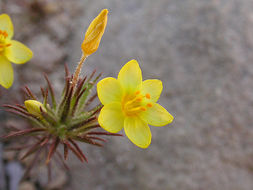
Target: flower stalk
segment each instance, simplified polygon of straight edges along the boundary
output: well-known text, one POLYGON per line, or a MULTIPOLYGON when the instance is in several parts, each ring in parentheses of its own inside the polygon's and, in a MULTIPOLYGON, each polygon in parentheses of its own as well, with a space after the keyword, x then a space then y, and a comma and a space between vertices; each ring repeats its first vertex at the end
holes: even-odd
POLYGON ((81 58, 76 68, 72 82, 72 85, 74 89, 76 86, 77 81, 79 77, 83 64, 85 61, 87 57, 86 55, 82 54, 81 58))

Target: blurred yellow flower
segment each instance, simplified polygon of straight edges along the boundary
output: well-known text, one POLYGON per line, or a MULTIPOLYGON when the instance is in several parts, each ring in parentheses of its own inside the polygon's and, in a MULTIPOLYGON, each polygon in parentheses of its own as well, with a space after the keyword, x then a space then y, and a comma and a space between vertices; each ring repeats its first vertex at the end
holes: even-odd
POLYGON ((86 32, 84 41, 83 42, 81 47, 85 56, 87 56, 95 52, 98 48, 107 23, 107 17, 108 11, 107 9, 103 9, 100 13, 91 23, 86 32))
POLYGON ((97 85, 98 97, 104 106, 101 111, 98 120, 101 127, 110 132, 115 133, 119 132, 123 127, 128 138, 137 146, 143 148, 147 148, 151 142, 151 132, 148 124, 155 126, 163 126, 173 122, 173 117, 167 110, 157 103, 163 88, 161 80, 153 79, 142 81, 142 72, 137 61, 133 59, 123 66, 118 75, 118 79, 110 77, 101 80, 97 85))
POLYGON ((42 117, 41 113, 41 109, 40 111, 41 108, 43 112, 47 112, 46 111, 42 103, 38 101, 34 100, 26 100, 24 103, 26 108, 29 113, 38 117, 42 117))
POLYGON ((31 50, 23 44, 17 41, 13 40, 11 40, 14 34, 13 25, 10 17, 6 14, 1 14, 0 17, 0 83, 4 88, 8 88, 12 86, 13 80, 13 70, 12 66, 10 62, 12 62, 18 64, 22 64, 28 61, 32 58, 33 54, 31 50))

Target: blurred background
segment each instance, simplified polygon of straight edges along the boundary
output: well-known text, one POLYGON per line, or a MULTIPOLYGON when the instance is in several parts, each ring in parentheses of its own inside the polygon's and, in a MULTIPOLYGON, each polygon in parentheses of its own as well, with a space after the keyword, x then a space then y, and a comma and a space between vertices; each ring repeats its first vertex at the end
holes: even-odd
MULTIPOLYGON (((164 89, 159 102, 175 117, 173 124, 161 128, 151 127, 153 137, 151 146, 145 150, 136 147, 127 138, 111 137, 102 149, 83 144, 81 146, 89 160, 89 164, 82 164, 73 156, 68 161, 70 172, 64 172, 59 169, 53 170, 53 180, 48 184, 44 167, 35 169, 30 180, 22 183, 18 188, 24 190, 49 189, 72 190, 90 189, 95 190, 204 190, 253 190, 253 38, 253 0, 121 0, 0 0, 0 12, 9 14, 13 20, 15 31, 15 39, 27 44, 34 51, 34 58, 26 65, 15 65, 15 85, 8 91, 0 87, 0 103, 13 103, 21 101, 20 88, 27 84, 34 92, 39 92, 39 87, 45 85, 42 72, 47 72, 57 90, 63 85, 63 66, 66 62, 73 72, 81 54, 81 45, 85 31, 94 17, 104 8, 109 9, 108 24, 98 51, 89 57, 83 69, 83 74, 88 73, 94 69, 103 72, 103 77, 110 76, 116 77, 121 67, 130 59, 137 59, 142 69, 144 79, 158 78, 163 81, 164 89)), ((17 154, 5 151, 7 145, 0 142, 0 190, 16 190, 19 176, 23 171, 25 163, 19 163, 17 154)), ((4 126, 9 124, 16 125, 21 123, 2 110, 0 110, 0 135, 5 134, 4 126)))

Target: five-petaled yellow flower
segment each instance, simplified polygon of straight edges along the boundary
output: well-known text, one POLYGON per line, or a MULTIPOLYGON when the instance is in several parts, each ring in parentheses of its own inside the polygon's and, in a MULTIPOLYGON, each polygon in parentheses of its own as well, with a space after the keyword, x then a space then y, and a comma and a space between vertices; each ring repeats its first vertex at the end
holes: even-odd
POLYGON ((0 83, 3 87, 8 88, 12 86, 14 76, 13 75, 13 70, 12 66, 10 62, 12 62, 18 64, 22 64, 28 61, 32 58, 33 54, 31 50, 23 44, 17 41, 13 40, 11 40, 14 34, 13 25, 10 17, 6 14, 1 14, 0 17, 0 83))
POLYGON ((161 80, 153 79, 142 81, 142 72, 137 61, 136 60, 132 60, 123 66, 118 75, 118 79, 110 77, 101 80, 97 85, 98 97, 104 106, 101 111, 98 120, 101 127, 110 132, 118 133, 123 127, 128 138, 136 145, 142 148, 147 148, 151 142, 151 132, 148 124, 155 126, 163 126, 173 122, 173 117, 167 110, 157 103, 156 103, 160 96, 163 86, 161 80))

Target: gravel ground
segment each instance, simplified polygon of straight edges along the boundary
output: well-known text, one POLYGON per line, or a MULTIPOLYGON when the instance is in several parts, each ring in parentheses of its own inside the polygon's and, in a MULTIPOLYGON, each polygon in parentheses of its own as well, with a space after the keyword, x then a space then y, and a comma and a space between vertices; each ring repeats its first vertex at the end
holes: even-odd
MULTIPOLYGON (((253 108, 253 10, 252 0, 138 0, 107 0, 103 1, 95 0, 76 0, 72 3, 61 4, 63 11, 53 12, 42 23, 40 27, 45 29, 30 38, 28 34, 32 29, 22 31, 18 38, 26 40, 38 52, 50 46, 52 50, 59 51, 52 53, 51 59, 46 59, 47 66, 40 64, 16 69, 17 72, 29 73, 32 69, 37 72, 26 78, 22 74, 23 81, 38 80, 33 85, 35 89, 41 81, 40 70, 51 71, 51 78, 55 79, 55 85, 61 86, 61 77, 58 71, 62 69, 62 63, 67 62, 73 70, 81 54, 80 47, 86 29, 92 19, 104 8, 109 8, 108 24, 99 49, 95 54, 89 57, 84 68, 84 74, 95 68, 106 76, 116 76, 121 67, 128 61, 134 58, 138 60, 143 71, 143 79, 158 78, 163 81, 164 87, 160 102, 176 117, 172 125, 160 128, 151 127, 153 137, 151 146, 147 150, 142 150, 136 147, 126 138, 108 138, 108 143, 101 149, 86 145, 81 145, 89 160, 89 164, 81 164, 75 157, 69 159, 70 173, 70 179, 64 190, 78 190, 82 189, 103 190, 126 190, 130 189, 143 190, 170 190, 174 189, 185 190, 253 190, 253 108), (49 64, 54 61, 54 65, 49 64)), ((29 23, 31 27, 36 27, 38 23, 29 23)), ((36 62, 40 61, 44 63, 43 58, 37 58, 36 62)), ((15 92, 19 83, 10 91, 15 92)), ((12 13, 17 9, 13 8, 8 10, 12 13)))

